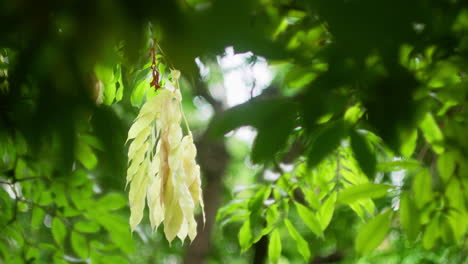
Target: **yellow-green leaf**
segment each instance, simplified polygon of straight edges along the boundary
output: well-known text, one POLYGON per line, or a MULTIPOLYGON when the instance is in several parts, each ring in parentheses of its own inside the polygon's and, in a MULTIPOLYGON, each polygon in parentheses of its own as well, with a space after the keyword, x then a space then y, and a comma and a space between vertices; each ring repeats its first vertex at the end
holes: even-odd
POLYGON ((87 242, 85 238, 80 234, 74 231, 73 231, 71 235, 71 244, 73 249, 77 254, 77 255, 83 259, 85 259, 88 257, 89 251, 87 242))
POLYGON ((348 204, 359 200, 371 198, 378 198, 386 195, 389 189, 393 188, 392 186, 385 184, 363 183, 365 184, 354 185, 349 187, 345 189, 340 192, 338 198, 338 202, 342 204, 348 204))
POLYGON ((59 246, 63 247, 66 234, 66 228, 62 221, 59 218, 55 217, 52 221, 52 234, 54 238, 54 239, 59 246))
POLYGON ((77 231, 85 233, 95 233, 99 231, 100 229, 100 225, 95 222, 92 221, 88 222, 80 221, 74 224, 74 229, 77 231))
POLYGON ((368 222, 360 229, 356 238, 355 247, 356 251, 360 254, 367 254, 371 252, 380 245, 390 231, 392 217, 391 210, 377 216, 368 222))
POLYGON ((303 221, 309 228, 314 234, 320 237, 323 237, 323 233, 322 230, 321 225, 314 213, 309 209, 303 205, 297 202, 294 202, 300 217, 303 221))
POLYGON ((282 248, 280 235, 278 229, 274 229, 271 233, 270 235, 270 239, 268 249, 269 260, 274 263, 276 263, 281 255, 281 252, 282 248))
POLYGON ((127 201, 123 195, 119 193, 113 192, 107 194, 103 197, 99 199, 97 203, 100 208, 107 210, 117 210, 122 208, 126 206, 127 205, 127 201))
POLYGON ((91 170, 95 168, 97 164, 97 158, 96 156, 89 145, 84 143, 82 143, 77 145, 76 152, 77 158, 83 165, 86 169, 91 170))
POLYGON ((248 220, 244 222, 239 232, 238 236, 239 242, 240 247, 241 245, 242 252, 245 252, 252 244, 252 236, 250 226, 250 221, 248 220))
POLYGON ((420 172, 415 176, 412 187, 415 197, 415 202, 418 208, 422 208, 425 204, 431 201, 433 196, 432 189, 432 177, 429 171, 425 169, 420 172))
POLYGON ((409 240, 414 240, 416 239, 420 229, 419 218, 418 212, 416 207, 408 192, 403 192, 401 195, 399 208, 400 214, 400 221, 403 228, 409 240))
POLYGON ((439 174, 444 182, 446 183, 449 181, 453 174, 455 170, 456 164, 456 153, 454 152, 444 152, 443 154, 438 157, 437 163, 437 167, 439 174))
POLYGON ((428 250, 434 247, 440 234, 440 218, 441 217, 437 216, 433 218, 432 218, 425 230, 424 233, 422 240, 423 247, 428 250))
POLYGON ((310 252, 308 244, 295 228, 289 219, 285 219, 284 222, 287 228, 289 233, 291 236, 296 242, 299 253, 303 256, 303 257, 307 262, 311 257, 311 252, 310 252))
POLYGON ((320 223, 322 231, 323 230, 325 230, 328 226, 332 218, 334 212, 336 200, 337 200, 337 196, 336 191, 329 196, 321 206, 318 212, 318 219, 320 223))
POLYGON ((431 145, 432 149, 438 154, 442 153, 444 149, 443 144, 443 135, 432 114, 428 112, 420 124, 420 128, 423 133, 423 134, 426 139, 431 145))
POLYGON ((403 136, 407 136, 405 137, 400 147, 400 151, 403 156, 408 158, 413 154, 415 150, 418 137, 418 130, 416 129, 414 129, 410 132, 405 134, 408 134, 403 136))

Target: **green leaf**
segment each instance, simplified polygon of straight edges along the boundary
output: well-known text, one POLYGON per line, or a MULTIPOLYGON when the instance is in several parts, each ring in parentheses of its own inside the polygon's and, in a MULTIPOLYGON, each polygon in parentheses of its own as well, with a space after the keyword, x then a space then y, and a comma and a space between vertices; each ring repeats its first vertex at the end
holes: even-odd
POLYGON ((312 188, 309 188, 305 187, 307 188, 302 188, 303 193, 304 191, 305 200, 307 201, 308 205, 312 207, 314 209, 318 209, 320 206, 320 201, 317 194, 312 188))
POLYGON ((31 227, 35 229, 40 228, 42 224, 44 219, 45 213, 42 209, 37 207, 33 207, 32 211, 31 220, 31 227))
POLYGON ((117 102, 121 101, 123 97, 123 92, 124 88, 122 79, 121 66, 120 64, 116 64, 114 70, 114 80, 116 85, 118 85, 115 97, 116 101, 117 102))
POLYGON ((121 256, 107 255, 101 254, 100 252, 96 252, 92 251, 91 254, 91 263, 94 264, 105 264, 109 263, 116 264, 128 264, 129 262, 128 260, 121 256))
POLYGON ((100 81, 101 80, 104 83, 108 83, 112 81, 114 79, 114 75, 112 67, 108 67, 107 65, 97 64, 96 65, 94 69, 96 74, 96 75, 100 81))
POLYGON ((5 227, 2 227, 1 233, 3 237, 11 239, 16 246, 23 247, 24 245, 25 239, 23 234, 24 234, 23 226, 18 223, 19 222, 14 222, 9 225, 5 227))
POLYGON ((409 158, 413 154, 415 150, 418 137, 418 131, 417 129, 413 129, 408 135, 403 135, 404 138, 400 147, 400 151, 403 156, 409 158))
POLYGON ((454 179, 446 186, 445 193, 445 197, 449 203, 452 208, 461 213, 462 213, 466 212, 465 206, 465 202, 463 198, 463 196, 465 192, 464 186, 460 180, 458 179, 454 179))
POLYGON ((447 221, 450 226, 451 230, 456 242, 460 245, 462 242, 468 228, 468 215, 465 213, 461 213, 456 211, 452 211, 448 213, 447 217, 447 221))
POLYGON ((57 247, 55 245, 47 243, 39 243, 38 248, 42 250, 52 251, 56 251, 57 249, 57 247))
POLYGON ((359 200, 371 198, 377 198, 385 196, 388 192, 389 189, 393 188, 392 186, 384 184, 364 183, 365 184, 354 185, 347 188, 343 190, 339 193, 338 199, 338 203, 345 204, 352 203, 359 200))
POLYGON ((43 191, 40 196, 38 204, 42 206, 46 206, 52 203, 53 201, 52 195, 51 192, 47 191, 43 191))
POLYGON ((325 124, 321 131, 317 135, 315 139, 308 148, 308 162, 309 166, 315 166, 320 163, 323 159, 334 151, 339 145, 342 139, 346 136, 347 132, 346 133, 347 128, 343 120, 325 124))
POLYGON ((134 250, 134 246, 130 230, 128 227, 128 220, 122 216, 106 213, 108 212, 91 211, 91 219, 93 219, 106 229, 109 233, 113 242, 124 252, 128 254, 132 253, 134 250))
POLYGON ((375 176, 376 166, 376 159, 375 154, 371 148, 370 144, 367 141, 364 136, 361 135, 355 131, 351 131, 350 138, 351 136, 351 147, 355 155, 355 157, 358 162, 360 168, 369 178, 373 178, 375 176))
POLYGON ((253 239, 250 226, 250 220, 246 220, 248 221, 245 221, 240 230, 238 235, 239 243, 240 246, 242 250, 242 252, 244 252, 251 247, 252 243, 253 243, 253 239))
POLYGON ((74 224, 74 229, 77 231, 85 233, 95 233, 99 231, 100 230, 100 226, 95 222, 88 222, 80 221, 74 224))
POLYGON ((103 103, 107 105, 111 105, 114 101, 116 96, 116 85, 114 82, 110 82, 108 83, 104 83, 103 88, 103 103))
POLYGON ((358 204, 368 212, 368 214, 372 215, 374 214, 376 209, 375 206, 375 205, 372 199, 362 199, 354 203, 358 204))
POLYGON ((54 239, 59 246, 63 246, 64 244, 64 240, 66 235, 66 231, 67 231, 65 226, 61 219, 60 219, 56 217, 54 219, 53 217, 51 228, 52 234, 54 239))
POLYGON ((281 256, 281 252, 282 248, 280 235, 278 229, 274 229, 271 233, 270 235, 270 239, 268 248, 268 252, 269 260, 273 263, 277 262, 278 261, 280 256, 281 256))
POLYGON ((77 158, 85 167, 86 169, 91 170, 95 168, 97 164, 97 158, 95 154, 93 152, 91 148, 88 144, 80 143, 82 144, 77 144, 76 152, 77 158))
POLYGON ((424 169, 416 175, 413 182, 412 187, 415 197, 414 196, 416 205, 418 208, 422 208, 425 204, 431 201, 433 196, 432 187, 432 177, 429 171, 425 169, 424 169))
POLYGON ((220 221, 224 219, 230 215, 231 214, 243 209, 246 209, 248 202, 248 200, 244 199, 240 200, 234 200, 230 202, 226 205, 219 209, 216 217, 216 221, 220 221))
POLYGON ((427 250, 432 249, 435 245, 440 234, 440 224, 439 226, 440 220, 440 216, 435 216, 437 217, 433 217, 427 226, 422 238, 422 243, 423 247, 427 250))
POLYGON ((243 211, 238 211, 234 214, 232 214, 220 221, 220 227, 223 227, 230 223, 237 222, 244 222, 249 216, 249 211, 247 210, 241 210, 243 211))
POLYGON ((447 244, 456 244, 457 241, 455 239, 454 232, 452 232, 452 227, 450 224, 449 220, 448 215, 445 215, 440 218, 440 222, 439 231, 443 242, 447 244))
POLYGON ((296 241, 298 250, 300 254, 304 257, 305 261, 309 261, 311 257, 311 253, 309 249, 308 244, 304 239, 293 226, 289 219, 285 219, 284 222, 287 228, 289 233, 294 240, 296 241))
POLYGON ((401 195, 399 208, 400 214, 400 221, 403 228, 409 240, 414 241, 417 237, 420 228, 419 219, 419 215, 416 207, 408 192, 403 192, 401 195))
POLYGON ((78 233, 73 231, 71 235, 71 244, 73 249, 77 254, 80 258, 85 259, 88 257, 88 251, 89 253, 87 241, 86 240, 82 235, 78 233))
POLYGON ((420 124, 420 128, 423 133, 423 134, 426 139, 431 145, 432 149, 438 154, 442 153, 444 149, 442 144, 443 142, 443 135, 439 127, 436 122, 431 113, 427 113, 426 115, 420 124))
POLYGON ((17 162, 15 169, 15 177, 18 179, 24 178, 28 168, 26 162, 22 159, 18 158, 16 164, 17 162))
POLYGON ((320 237, 323 237, 323 233, 322 230, 321 225, 318 220, 314 213, 309 209, 303 205, 297 202, 294 202, 300 217, 302 220, 309 228, 314 234, 320 237))
POLYGON ((115 97, 116 101, 117 102, 121 101, 123 97, 123 93, 124 87, 122 82, 120 81, 121 82, 117 82, 116 85, 117 89, 115 97))
POLYGON ((159 63, 158 66, 158 70, 161 76, 164 76, 166 71, 166 65, 163 63, 159 63))
POLYGON ((262 235, 265 235, 269 233, 274 229, 276 224, 281 218, 280 219, 280 214, 278 210, 279 204, 277 203, 270 205, 267 210, 266 213, 265 220, 266 218, 266 224, 262 231, 262 235))
MULTIPOLYGON (((313 72, 311 68, 293 64, 289 71, 285 74, 284 81, 289 88, 292 89, 302 88, 303 87, 311 82, 317 77, 317 73, 313 72)), ((282 25, 288 25, 288 24, 285 18, 282 22, 282 25)))
POLYGON ((356 123, 362 116, 364 113, 365 112, 361 109, 361 105, 359 104, 357 104, 347 109, 344 116, 344 120, 349 123, 352 124, 356 123))
POLYGON ((68 264, 68 262, 64 260, 64 257, 62 252, 58 252, 54 254, 53 259, 53 263, 56 264, 68 264))
POLYGON ((419 210, 420 215, 419 217, 419 221, 421 225, 426 225, 432 219, 434 214, 437 210, 437 201, 435 200, 433 200, 422 208, 423 209, 419 210))
POLYGON ((131 100, 131 104, 136 107, 140 107, 143 102, 143 100, 147 87, 149 87, 149 83, 148 79, 142 79, 142 80, 136 83, 135 87, 132 92, 130 99, 131 100))
POLYGON ((33 247, 29 247, 26 252, 26 260, 30 261, 27 263, 34 263, 38 260, 40 256, 38 248, 33 247))
POLYGON ((86 171, 82 170, 83 169, 79 169, 75 171, 74 171, 71 178, 70 177, 70 182, 69 182, 71 187, 78 187, 83 185, 89 182, 90 180, 87 175, 86 171))
POLYGON ((437 163, 437 167, 439 174, 444 182, 445 183, 447 183, 455 172, 456 162, 456 153, 454 152, 444 152, 443 154, 438 157, 437 163))
POLYGON ((389 232, 391 227, 392 215, 390 210, 384 213, 377 216, 368 222, 360 229, 356 238, 355 247, 356 251, 360 254, 367 254, 371 252, 380 245, 389 232))
POLYGON ((104 197, 100 198, 97 202, 97 205, 102 209, 111 211, 112 210, 117 210, 123 208, 127 206, 127 200, 122 194, 114 192, 106 194, 104 197))
MULTIPOLYGON (((83 210, 89 207, 90 205, 90 200, 88 199, 83 199, 82 192, 81 188, 73 188, 70 192, 70 197, 77 210, 83 210)), ((70 213, 70 211, 66 212, 69 213, 70 213)))
POLYGON ((95 67, 95 71, 98 78, 103 84, 103 103, 108 105, 112 104, 115 98, 116 90, 114 79, 114 75, 113 68, 106 65, 97 64, 95 67))
POLYGON ((51 186, 50 184, 50 189, 51 189, 54 195, 54 200, 58 207, 68 207, 68 202, 65 191, 65 186, 63 183, 59 182, 52 182, 51 186))
POLYGON ((84 134, 79 136, 79 140, 91 146, 96 149, 103 151, 105 150, 105 149, 101 141, 98 137, 88 134, 84 134))
POLYGON ((104 243, 101 241, 95 240, 91 240, 90 242, 90 246, 91 252, 98 252, 103 251, 110 252, 116 250, 117 248, 114 243, 104 243))
POLYGON ((320 223, 322 231, 323 230, 325 230, 328 226, 333 216, 335 205, 337 198, 337 193, 335 192, 330 195, 320 207, 317 216, 318 214, 318 219, 320 223))
POLYGON ((256 243, 263 235, 263 227, 264 219, 262 215, 264 208, 264 200, 270 195, 271 191, 271 187, 267 186, 258 191, 249 202, 248 207, 250 213, 249 217, 249 221, 251 233, 253 239, 252 243, 256 243))
POLYGON ((447 230, 443 233, 445 240, 449 240, 451 239, 457 242, 457 244, 463 243, 463 238, 466 234, 468 227, 468 214, 466 211, 466 203, 464 197, 466 192, 464 188, 463 189, 464 184, 458 179, 452 179, 447 186, 445 190, 445 196, 451 209, 447 213, 443 215, 444 224, 447 226, 447 230))
POLYGON ((10 257, 10 250, 8 245, 6 245, 7 241, 0 240, 0 256, 4 259, 9 259, 10 257))

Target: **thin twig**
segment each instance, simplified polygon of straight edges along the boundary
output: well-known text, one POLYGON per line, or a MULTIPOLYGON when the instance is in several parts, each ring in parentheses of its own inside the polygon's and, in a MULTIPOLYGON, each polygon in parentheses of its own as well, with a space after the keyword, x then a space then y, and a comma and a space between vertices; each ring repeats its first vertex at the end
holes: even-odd
POLYGON ((66 225, 69 225, 70 223, 67 218, 61 215, 57 214, 56 210, 50 208, 46 206, 41 205, 35 202, 22 198, 17 198, 17 201, 26 203, 34 207, 40 208, 41 209, 46 213, 52 216, 60 218, 66 225))
POLYGON ((422 162, 429 148, 429 144, 430 143, 426 142, 418 157, 418 161, 421 162, 422 162))
POLYGON ((30 180, 47 179, 44 177, 40 177, 42 176, 37 177, 35 176, 31 176, 33 177, 28 177, 17 179, 16 178, 14 182, 21 182, 30 180))
POLYGON ((18 198, 17 200, 21 202, 23 202, 31 205, 35 207, 37 207, 45 211, 45 212, 53 214, 49 208, 45 206, 43 206, 32 201, 24 199, 25 198, 18 198))
POLYGON ((198 80, 194 85, 195 90, 194 91, 196 94, 201 96, 207 100, 207 102, 211 104, 211 105, 215 111, 215 113, 220 113, 222 110, 222 103, 214 98, 214 97, 210 95, 206 86, 206 85, 207 84, 200 80, 198 80))
POLYGON ((254 77, 253 83, 250 90, 250 98, 251 100, 254 96, 253 94, 256 87, 256 80, 254 77))
POLYGON ((274 169, 282 175, 286 174, 285 173, 283 169, 281 167, 276 160, 273 161, 274 169))

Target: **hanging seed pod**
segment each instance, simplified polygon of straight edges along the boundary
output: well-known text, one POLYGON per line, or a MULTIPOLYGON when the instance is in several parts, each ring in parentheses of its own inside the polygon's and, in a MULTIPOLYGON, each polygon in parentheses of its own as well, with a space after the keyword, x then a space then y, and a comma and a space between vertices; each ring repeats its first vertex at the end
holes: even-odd
POLYGON ((154 231, 160 224, 164 223, 164 232, 168 241, 171 242, 177 235, 183 242, 188 235, 192 242, 197 234, 197 224, 195 220, 194 213, 196 206, 200 205, 203 213, 203 220, 205 221, 201 188, 200 169, 196 162, 196 150, 191 133, 187 125, 188 134, 184 136, 181 125, 182 118, 184 118, 181 106, 182 99, 178 83, 180 72, 173 69, 171 73, 172 82, 167 82, 166 87, 161 87, 155 96, 144 104, 129 131, 127 141, 131 140, 128 152, 129 166, 127 172, 127 182, 130 186, 129 197, 131 213, 130 220, 130 225, 133 232, 142 219, 146 200, 148 204, 150 222, 154 231))

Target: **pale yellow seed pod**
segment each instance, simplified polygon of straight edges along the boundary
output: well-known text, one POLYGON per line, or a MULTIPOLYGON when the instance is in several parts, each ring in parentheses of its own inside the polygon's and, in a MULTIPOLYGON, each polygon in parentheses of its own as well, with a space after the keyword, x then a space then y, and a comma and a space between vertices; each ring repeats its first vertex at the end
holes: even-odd
POLYGON ((129 198, 131 211, 130 224, 132 231, 141 221, 146 201, 148 205, 151 226, 155 231, 160 224, 164 223, 164 232, 169 243, 176 237, 183 240, 188 236, 192 242, 197 233, 197 225, 194 215, 196 205, 201 204, 203 216, 205 222, 201 189, 200 169, 196 162, 196 148, 191 134, 184 136, 181 123, 183 116, 181 105, 182 98, 178 82, 180 71, 171 71, 172 82, 167 82, 167 87, 159 89, 159 93, 143 105, 137 118, 129 131, 127 140, 132 140, 128 150, 129 167, 127 171, 127 184, 130 184, 129 198))

